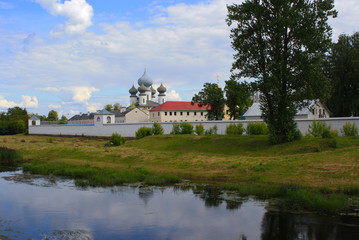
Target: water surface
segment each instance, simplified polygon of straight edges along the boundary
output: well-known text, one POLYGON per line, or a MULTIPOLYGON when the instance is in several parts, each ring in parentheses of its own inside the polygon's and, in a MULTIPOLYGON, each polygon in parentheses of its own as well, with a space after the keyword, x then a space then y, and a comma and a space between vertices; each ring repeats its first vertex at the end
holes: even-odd
POLYGON ((359 218, 317 216, 305 214, 288 214, 266 211, 266 201, 260 201, 249 198, 243 199, 236 197, 222 195, 222 199, 212 198, 218 194, 210 191, 203 192, 195 188, 168 187, 152 189, 126 186, 109 188, 93 188, 81 189, 74 186, 74 181, 56 178, 26 177, 20 171, 0 173, 0 239, 102 239, 238 239, 359 239, 359 218))

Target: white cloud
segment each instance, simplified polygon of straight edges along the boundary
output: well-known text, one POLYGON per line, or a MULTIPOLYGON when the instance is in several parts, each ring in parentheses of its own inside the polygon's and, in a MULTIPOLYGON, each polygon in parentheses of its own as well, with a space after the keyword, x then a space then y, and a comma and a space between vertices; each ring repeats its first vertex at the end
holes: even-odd
POLYGON ((47 107, 50 109, 58 109, 62 108, 62 106, 58 104, 51 104, 47 107))
POLYGON ((23 94, 22 99, 22 100, 20 104, 20 107, 33 108, 38 108, 38 99, 34 96, 32 97, 28 96, 24 96, 23 94))
POLYGON ((178 93, 174 90, 172 90, 168 93, 166 93, 166 100, 173 101, 178 101, 182 100, 182 99, 178 93))
POLYGON ((73 95, 72 99, 73 99, 75 103, 87 103, 89 99, 90 99, 93 92, 97 92, 100 90, 93 87, 66 87, 68 88, 63 88, 73 93, 73 95))
POLYGON ((43 88, 36 88, 36 90, 41 91, 51 92, 52 93, 58 92, 61 90, 59 88, 51 87, 47 87, 43 88))
POLYGON ((59 15, 68 18, 65 24, 60 25, 56 31, 51 31, 52 36, 60 36, 64 34, 75 34, 84 33, 88 27, 92 26, 93 9, 91 5, 86 2, 86 0, 67 0, 62 3, 58 0, 33 0, 37 2, 51 14, 56 16, 59 15))
POLYGON ((344 34, 351 35, 355 32, 359 31, 358 27, 359 17, 359 7, 358 0, 336 0, 335 3, 335 8, 338 12, 338 17, 334 19, 329 19, 329 22, 333 28, 333 39, 336 43, 338 38, 339 34, 344 34))
POLYGON ((86 107, 88 112, 96 112, 98 110, 102 109, 101 106, 103 106, 99 103, 93 103, 91 104, 87 104, 87 105, 86 107))
POLYGON ((17 106, 24 108, 38 108, 38 99, 34 96, 32 97, 23 95, 22 97, 22 101, 19 103, 13 102, 15 101, 10 101, 6 100, 3 96, 0 96, 0 108, 11 108, 17 106))

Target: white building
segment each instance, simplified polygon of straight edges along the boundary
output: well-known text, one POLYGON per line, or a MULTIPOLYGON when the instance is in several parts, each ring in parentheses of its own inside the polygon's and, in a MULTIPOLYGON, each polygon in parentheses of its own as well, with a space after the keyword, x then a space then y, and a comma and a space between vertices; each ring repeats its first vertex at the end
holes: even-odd
POLYGON ((191 104, 191 102, 179 101, 169 101, 151 109, 150 112, 150 122, 187 122, 204 121, 208 120, 206 116, 207 114, 207 106, 202 106, 197 103, 191 104))
MULTIPOLYGON (((323 105, 320 101, 314 102, 316 101, 311 101, 310 105, 307 107, 297 111, 297 112, 294 118, 297 119, 314 119, 329 118, 330 116, 330 112, 324 104, 323 105)), ((246 112, 243 116, 245 117, 245 120, 258 120, 262 119, 262 112, 260 108, 260 102, 254 102, 253 104, 246 112)))

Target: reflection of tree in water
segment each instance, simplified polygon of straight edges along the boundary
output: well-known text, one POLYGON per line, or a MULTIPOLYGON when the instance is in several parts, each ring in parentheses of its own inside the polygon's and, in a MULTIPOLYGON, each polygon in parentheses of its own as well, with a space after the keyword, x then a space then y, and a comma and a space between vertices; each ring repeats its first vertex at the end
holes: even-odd
POLYGON ((146 206, 150 198, 152 198, 154 194, 153 189, 148 187, 140 187, 139 190, 139 198, 143 200, 145 204, 146 206))
POLYGON ((359 239, 359 220, 356 219, 357 224, 354 226, 347 225, 339 219, 337 223, 332 217, 305 215, 298 215, 286 213, 282 213, 266 212, 262 221, 262 234, 261 236, 262 240, 277 240, 298 239, 309 240, 346 239, 359 239))
POLYGON ((217 207, 225 201, 226 203, 226 208, 229 209, 237 209, 241 207, 242 203, 242 201, 238 201, 234 198, 230 198, 230 196, 223 193, 223 192, 220 188, 212 186, 197 186, 193 188, 193 192, 195 195, 200 197, 205 202, 205 206, 210 208, 211 207, 217 207))

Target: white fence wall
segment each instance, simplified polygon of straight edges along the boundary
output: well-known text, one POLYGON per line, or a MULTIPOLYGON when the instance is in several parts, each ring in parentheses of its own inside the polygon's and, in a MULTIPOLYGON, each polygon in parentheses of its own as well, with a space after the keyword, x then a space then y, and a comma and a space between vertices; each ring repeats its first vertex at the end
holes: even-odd
MULTIPOLYGON (((92 124, 76 125, 75 124, 71 125, 60 124, 56 125, 47 125, 29 126, 29 134, 40 135, 60 135, 83 136, 91 136, 108 137, 115 133, 120 134, 125 137, 134 137, 137 130, 141 127, 145 126, 151 128, 154 124, 151 122, 144 122, 140 123, 122 123, 110 124, 96 125, 92 124)), ((206 130, 216 125, 218 129, 217 134, 225 134, 226 128, 229 124, 241 122, 246 129, 248 122, 255 122, 257 121, 243 120, 237 120, 233 121, 214 121, 192 122, 188 122, 195 126, 201 123, 206 130)), ((359 117, 351 117, 349 118, 333 118, 321 119, 320 121, 325 123, 331 126, 331 129, 337 129, 340 136, 341 134, 341 129, 346 122, 355 123, 358 128, 359 126, 359 117)), ((308 131, 308 127, 312 124, 313 120, 307 119, 299 119, 294 121, 296 121, 299 129, 304 136, 308 131)), ((168 122, 160 123, 164 129, 164 134, 169 134, 172 130, 172 123, 168 122)))

